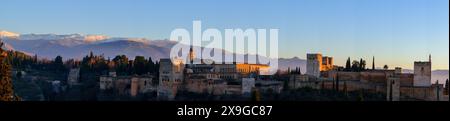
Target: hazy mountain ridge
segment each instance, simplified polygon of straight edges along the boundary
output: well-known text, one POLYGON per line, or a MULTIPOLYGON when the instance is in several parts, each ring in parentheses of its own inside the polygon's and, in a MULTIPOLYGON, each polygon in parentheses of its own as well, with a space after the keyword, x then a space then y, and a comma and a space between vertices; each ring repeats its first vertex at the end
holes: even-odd
MULTIPOLYGON (((438 80, 440 84, 445 84, 445 82, 449 77, 449 70, 434 70, 432 71, 432 75, 431 82, 434 83, 435 83, 436 80, 438 80)), ((402 69, 402 72, 405 73, 414 73, 414 70, 410 69, 402 69)))

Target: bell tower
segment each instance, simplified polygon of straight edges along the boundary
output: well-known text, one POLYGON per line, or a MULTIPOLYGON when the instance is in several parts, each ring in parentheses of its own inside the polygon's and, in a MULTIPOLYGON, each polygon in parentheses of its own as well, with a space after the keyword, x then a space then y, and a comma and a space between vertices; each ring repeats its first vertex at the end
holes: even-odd
POLYGON ((190 47, 188 59, 190 64, 194 64, 193 63, 195 57, 195 54, 193 50, 193 46, 191 45, 190 47))

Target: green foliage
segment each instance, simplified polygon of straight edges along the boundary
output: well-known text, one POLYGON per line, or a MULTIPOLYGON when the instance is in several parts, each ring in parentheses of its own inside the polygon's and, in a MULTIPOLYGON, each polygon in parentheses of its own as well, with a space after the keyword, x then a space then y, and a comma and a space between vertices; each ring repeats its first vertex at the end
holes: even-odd
POLYGON ((350 60, 351 62, 350 58, 349 56, 346 62, 345 69, 344 70, 346 71, 350 71, 351 69, 351 64, 350 60))
POLYGON ((360 59, 359 65, 360 63, 359 67, 359 71, 362 71, 366 69, 366 61, 362 59, 360 59))
POLYGON ((288 68, 288 73, 291 74, 301 74, 301 71, 299 67, 296 67, 295 70, 290 70, 292 69, 288 68))
POLYGON ((112 60, 114 64, 113 66, 116 68, 112 69, 116 71, 118 75, 135 75, 133 74, 141 75, 151 73, 149 74, 157 75, 157 74, 159 71, 159 64, 158 62, 154 63, 151 57, 147 60, 144 56, 136 56, 134 60, 132 61, 128 60, 128 57, 124 55, 118 55, 112 60))
POLYGON ((21 52, 15 51, 6 51, 2 49, 1 51, 0 80, 0 95, 2 96, 1 100, 6 100, 19 99, 14 95, 13 86, 18 88, 18 95, 25 96, 27 100, 39 100, 43 98, 47 100, 63 100, 67 99, 72 100, 97 100, 98 84, 99 75, 105 75, 114 70, 119 75, 127 76, 136 74, 139 75, 147 74, 158 75, 159 71, 159 62, 154 62, 151 57, 147 59, 143 56, 136 56, 134 60, 130 61, 126 55, 119 55, 110 61, 109 57, 106 61, 103 55, 95 55, 92 51, 80 61, 72 59, 65 61, 62 56, 58 56, 51 60, 42 59, 38 58, 38 55, 30 56, 21 52), (52 84, 47 81, 59 80, 63 83, 66 83, 69 68, 80 68, 80 76, 79 81, 81 85, 71 87, 57 95, 53 94, 52 89, 52 84), (26 77, 22 71, 27 73, 25 75, 38 75, 45 78, 45 80, 39 80, 34 82, 23 80, 21 79, 26 77), (12 68, 19 72, 12 76, 11 73, 12 68), (24 86, 29 86, 31 85, 36 88, 27 88, 24 86), (14 76, 14 85, 12 82, 14 76))
POLYGON ((344 71, 347 71, 358 72, 366 70, 366 61, 362 59, 358 60, 360 61, 355 60, 351 61, 349 57, 346 62, 346 67, 345 65, 344 71))
POLYGON ((148 63, 144 57, 142 56, 136 56, 134 60, 134 73, 140 75, 145 74, 145 73, 149 71, 146 68, 148 63))
POLYGON ((4 43, 0 41, 0 101, 13 101, 20 100, 15 94, 13 88, 13 86, 11 76, 11 67, 9 63, 5 62, 5 60, 4 60, 7 55, 5 50, 2 49, 3 44, 4 43))
POLYGON ((160 70, 158 69, 160 68, 156 68, 156 65, 153 61, 151 57, 148 58, 147 67, 147 71, 150 73, 154 73, 160 70))
POLYGON ((55 59, 54 62, 55 65, 63 65, 63 61, 62 57, 58 55, 55 59))
POLYGON ((360 67, 360 63, 358 61, 354 60, 352 63, 351 70, 354 71, 359 71, 360 67))
POLYGON ((61 56, 57 56, 54 60, 52 65, 51 67, 55 73, 63 75, 65 74, 65 71, 66 73, 68 69, 64 66, 63 58, 61 56))
POLYGON ((116 65, 115 66, 115 71, 116 71, 118 75, 127 75, 129 74, 128 67, 128 62, 129 62, 128 58, 124 55, 117 55, 113 60, 113 61, 116 65))
MULTIPOLYGON (((9 64, 8 64, 3 61, 1 61, 0 64, 0 101, 12 101, 13 99, 14 94, 13 89, 10 72, 11 68, 9 64)), ((4 60, 2 59, 0 59, 0 60, 4 60)))

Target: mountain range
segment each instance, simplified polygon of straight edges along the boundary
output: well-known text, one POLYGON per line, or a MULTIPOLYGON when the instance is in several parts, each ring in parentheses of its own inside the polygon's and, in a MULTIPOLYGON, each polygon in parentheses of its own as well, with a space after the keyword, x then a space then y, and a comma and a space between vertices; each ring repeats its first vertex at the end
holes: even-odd
MULTIPOLYGON (((101 54, 105 57, 113 58, 117 55, 125 55, 132 59, 136 56, 140 56, 151 57, 156 60, 163 58, 168 58, 171 48, 178 43, 177 42, 168 40, 150 40, 143 38, 134 38, 112 37, 101 35, 94 35, 72 34, 65 35, 49 34, 19 34, 12 32, 4 31, 0 31, 0 38, 6 43, 5 49, 20 51, 30 55, 36 55, 41 58, 52 59, 59 55, 66 59, 74 58, 75 59, 80 59, 85 56, 91 51, 95 54, 101 54)), ((278 58, 279 70, 286 70, 289 68, 294 69, 298 66, 303 74, 306 72, 306 60, 296 57, 291 58, 278 58)), ((443 81, 448 78, 448 70, 434 70, 432 74, 433 76, 433 80, 438 80, 443 81)), ((411 73, 412 71, 404 68, 404 73, 411 73)))
MULTIPOLYGON (((66 59, 72 58, 76 59, 80 59, 85 56, 91 51, 95 54, 102 54, 106 57, 114 58, 117 55, 126 55, 131 58, 138 56, 152 57, 154 59, 167 58, 169 57, 170 49, 178 42, 167 40, 150 40, 143 38, 129 38, 111 37, 100 35, 93 35, 71 34, 67 35, 45 34, 17 34, 12 32, 2 31, 0 37, 6 42, 6 49, 20 51, 32 55, 36 55, 41 58, 52 59, 59 55, 66 59)), ((303 72, 306 71, 306 61, 297 57, 292 58, 279 58, 279 69, 286 70, 289 66, 293 69, 296 67, 300 67, 303 72)), ((193 49, 199 49, 201 48, 195 47, 193 49)), ((230 54, 227 50, 225 53, 230 54)))

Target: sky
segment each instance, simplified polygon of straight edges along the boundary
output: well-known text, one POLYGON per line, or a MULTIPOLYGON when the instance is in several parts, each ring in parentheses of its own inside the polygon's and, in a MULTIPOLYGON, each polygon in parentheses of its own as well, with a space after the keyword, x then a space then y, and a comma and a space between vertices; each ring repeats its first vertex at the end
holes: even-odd
POLYGON ((412 69, 414 61, 423 61, 428 60, 428 54, 432 55, 432 69, 449 69, 449 0, 443 0, 219 0, 210 1, 204 0, 58 0, 0 0, 0 30, 4 30, 23 34, 30 33, 42 34, 46 33, 65 34, 79 33, 84 34, 97 34, 115 37, 133 37, 146 38, 154 40, 163 39, 168 39, 172 30, 176 28, 191 28, 193 20, 202 20, 202 29, 209 28, 225 29, 230 28, 252 28, 279 29, 279 56, 285 58, 297 57, 306 59, 306 53, 320 53, 324 55, 333 57, 336 65, 345 65, 345 61, 349 57, 353 60, 366 59, 369 64, 373 56, 375 56, 377 68, 386 64, 390 67, 400 67, 412 69))

